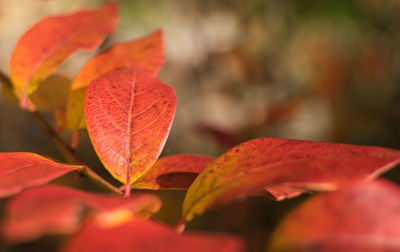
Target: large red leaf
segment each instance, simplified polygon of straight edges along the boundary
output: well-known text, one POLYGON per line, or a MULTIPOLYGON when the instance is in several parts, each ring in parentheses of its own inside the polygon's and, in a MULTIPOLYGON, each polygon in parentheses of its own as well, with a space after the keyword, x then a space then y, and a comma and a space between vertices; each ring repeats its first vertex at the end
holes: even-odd
POLYGON ((139 252, 149 251, 154 252, 205 252, 235 252, 244 251, 244 245, 242 241, 235 237, 223 235, 187 234, 179 235, 171 229, 151 221, 132 220, 119 226, 111 227, 102 226, 95 222, 88 223, 80 232, 67 243, 61 251, 66 252, 74 251, 97 252, 115 251, 122 252, 134 251, 139 252))
POLYGON ((149 170, 149 171, 133 184, 132 187, 138 189, 187 189, 201 171, 207 167, 215 158, 201 155, 185 154, 175 155, 160 158, 149 170))
POLYGON ((270 251, 319 251, 323 252, 346 251, 357 252, 400 251, 400 187, 380 179, 372 182, 356 184, 338 191, 317 195, 301 205, 287 216, 273 236, 270 251))
POLYGON ((372 147, 342 144, 267 138, 260 138, 243 143, 233 148, 218 158, 199 175, 188 190, 183 207, 184 220, 189 221, 197 214, 201 214, 207 208, 233 200, 239 197, 248 195, 264 187, 280 185, 302 187, 318 190, 330 190, 342 185, 356 180, 372 178, 391 168, 400 162, 400 151, 377 147, 372 147))
POLYGON ((27 188, 44 184, 69 172, 81 168, 81 166, 70 165, 58 163, 51 160, 32 153, 0 153, 0 197, 6 197, 18 193, 24 189, 27 188))
POLYGON ((90 82, 98 77, 111 71, 117 68, 126 67, 139 64, 151 70, 155 73, 159 71, 164 63, 164 47, 162 34, 162 30, 157 30, 148 36, 143 38, 126 42, 115 44, 109 49, 95 56, 85 64, 75 79, 72 85, 72 90, 76 90, 88 86, 90 82))
POLYGON ((87 89, 85 112, 88 131, 94 147, 104 165, 114 177, 127 185, 126 190, 129 196, 130 184, 146 173, 157 159, 164 145, 169 133, 176 107, 176 97, 173 89, 159 81, 151 71, 139 66, 130 68, 114 70, 92 82, 87 89))
POLYGON ((67 234, 75 232, 80 226, 85 213, 89 212, 95 215, 98 220, 104 225, 116 225, 133 217, 146 218, 159 209, 161 205, 160 200, 155 196, 148 194, 137 195, 129 199, 125 199, 117 195, 90 193, 56 185, 47 185, 40 187, 28 190, 10 200, 6 208, 6 213, 2 229, 2 234, 5 241, 12 242, 17 242, 33 240, 43 235, 56 233, 67 234))
POLYGON ((21 106, 26 107, 26 96, 32 93, 38 86, 40 81, 44 80, 50 73, 76 51, 82 49, 92 50, 98 47, 106 35, 114 31, 118 20, 117 5, 113 3, 96 10, 83 10, 73 13, 45 18, 30 29, 20 38, 13 52, 10 64, 11 77, 14 85, 21 97, 21 106))

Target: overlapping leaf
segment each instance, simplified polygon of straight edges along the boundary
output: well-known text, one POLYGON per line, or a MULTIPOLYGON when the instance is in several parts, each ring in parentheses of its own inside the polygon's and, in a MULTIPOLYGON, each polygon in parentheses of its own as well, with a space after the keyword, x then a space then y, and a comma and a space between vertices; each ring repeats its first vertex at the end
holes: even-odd
POLYGON ((290 213, 273 236, 270 251, 308 251, 312 250, 325 251, 350 251, 355 252, 400 251, 400 190, 398 186, 383 180, 364 183, 360 183, 336 191, 315 196, 290 213))
POLYGON ((6 210, 5 220, 2 227, 2 235, 4 239, 9 242, 17 242, 33 240, 43 235, 56 233, 67 234, 75 232, 80 227, 82 219, 87 212, 94 214, 98 221, 104 225, 113 226, 132 218, 147 218, 161 207, 161 201, 155 196, 148 194, 137 195, 128 199, 124 199, 118 195, 100 194, 95 194, 55 185, 47 185, 40 187, 28 190, 9 201, 6 210))
POLYGON ((164 47, 162 34, 161 30, 157 30, 148 36, 143 38, 126 42, 116 44, 107 50, 95 56, 85 64, 75 79, 72 85, 72 90, 75 90, 86 87, 94 80, 100 76, 118 68, 140 64, 142 66, 147 68, 156 74, 160 70, 164 63, 164 47))
POLYGON ((71 85, 71 80, 67 77, 63 75, 59 74, 51 74, 48 78, 41 82, 37 90, 29 96, 29 97, 37 109, 56 111, 54 110, 65 108, 67 103, 69 90, 71 85))
POLYGON ((215 158, 201 155, 185 154, 174 155, 161 158, 150 168, 148 172, 132 185, 133 188, 142 189, 187 189, 201 171, 207 167, 215 158))
POLYGON ((146 251, 159 252, 184 252, 188 251, 195 252, 222 252, 235 252, 244 251, 244 246, 243 241, 235 237, 223 235, 208 235, 195 233, 179 235, 171 229, 162 225, 151 221, 132 220, 117 226, 109 227, 93 222, 89 223, 74 237, 67 243, 61 251, 65 252, 80 251, 92 252, 107 251, 115 251, 124 252, 133 251, 142 252, 146 251))
POLYGON ((372 178, 400 163, 400 151, 377 147, 371 147, 341 144, 266 138, 250 140, 235 147, 218 158, 199 175, 188 190, 183 207, 184 221, 190 221, 196 215, 213 206, 224 203, 249 194, 264 187, 278 185, 304 187, 309 189, 326 190, 332 189, 355 180, 372 178))
POLYGON ((156 74, 160 69, 164 63, 164 47, 163 43, 162 32, 159 30, 144 38, 139 39, 117 44, 106 51, 97 55, 87 62, 73 82, 67 108, 67 117, 68 127, 73 130, 77 130, 82 128, 86 128, 86 124, 84 114, 84 100, 83 98, 86 92, 86 89, 90 82, 102 75, 107 73, 112 70, 123 67, 127 67, 139 64, 142 66, 147 68, 156 74))
POLYGON ((27 188, 44 184, 67 173, 80 168, 82 166, 77 166, 61 164, 32 153, 24 153, 0 153, 0 197, 6 197, 17 193, 27 188))
POLYGON ((84 87, 79 89, 73 90, 70 92, 67 104, 66 121, 67 128, 77 131, 80 129, 82 129, 86 128, 86 123, 84 111, 84 108, 86 92, 87 87, 84 87))
POLYGON ((21 98, 21 105, 24 107, 28 106, 26 97, 36 90, 40 82, 45 79, 50 73, 76 51, 82 49, 92 50, 98 47, 106 35, 111 33, 115 28, 118 18, 117 5, 113 3, 96 10, 83 10, 66 15, 62 15, 45 18, 30 29, 21 37, 16 46, 12 55, 10 66, 11 78, 16 89, 21 98))
POLYGON ((85 108, 85 115, 89 134, 96 152, 107 169, 114 177, 128 186, 148 171, 157 159, 164 145, 171 126, 176 106, 176 97, 172 88, 160 82, 150 70, 139 66, 130 68, 114 70, 92 82, 87 89, 85 108))
MULTIPOLYGON (((207 156, 190 154, 182 154, 178 155, 167 156, 160 159, 151 167, 147 173, 134 183, 132 184, 132 188, 139 189, 188 189, 196 178, 215 158, 207 156)), ((260 193, 275 200, 281 200, 294 197, 307 191, 305 190, 282 185, 277 186, 271 186, 264 188, 260 193)))

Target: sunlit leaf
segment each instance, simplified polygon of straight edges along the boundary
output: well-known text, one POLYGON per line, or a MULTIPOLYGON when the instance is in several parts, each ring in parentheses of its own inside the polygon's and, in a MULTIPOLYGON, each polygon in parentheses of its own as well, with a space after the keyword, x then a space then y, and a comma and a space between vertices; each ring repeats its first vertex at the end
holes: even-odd
POLYGON ((159 71, 164 63, 164 47, 162 34, 161 30, 158 30, 146 37, 135 40, 115 44, 110 48, 94 57, 85 64, 75 79, 72 85, 72 90, 76 90, 88 86, 90 82, 94 80, 100 76, 118 68, 131 66, 139 64, 142 66, 147 68, 155 73, 159 71))
POLYGON ((127 67, 139 64, 142 66, 147 68, 155 73, 156 75, 164 63, 164 47, 163 43, 162 32, 159 30, 146 37, 122 43, 115 44, 113 47, 97 55, 86 63, 77 76, 72 85, 71 92, 67 108, 67 115, 68 127, 73 130, 77 130, 86 127, 84 115, 84 100, 86 89, 90 82, 102 75, 107 73, 112 70, 123 67, 127 67))
POLYGON ((58 163, 51 160, 32 153, 26 153, 21 152, 17 153, 0 153, 0 197, 6 197, 18 193, 24 189, 27 188, 44 184, 67 173, 80 168, 82 166, 76 166, 58 163))
POLYGON ((9 242, 17 242, 33 240, 47 234, 67 234, 75 232, 79 228, 84 217, 89 213, 93 216, 103 225, 114 226, 133 218, 147 218, 161 207, 161 201, 155 196, 149 194, 135 195, 129 199, 125 199, 118 195, 102 194, 91 193, 65 187, 54 185, 47 185, 25 191, 16 197, 10 200, 6 208, 6 212, 2 229, 2 233, 3 239, 9 242))
POLYGON ((157 159, 164 145, 171 126, 176 106, 176 97, 173 89, 159 81, 151 71, 142 67, 137 67, 115 70, 93 81, 88 87, 86 96, 85 113, 88 131, 94 147, 103 164, 114 177, 127 185, 129 185, 147 172, 157 159))
POLYGON ((378 180, 372 182, 355 184, 337 191, 318 195, 308 200, 288 215, 273 236, 271 244, 270 251, 340 251, 358 251, 362 252, 383 251, 400 251, 400 187, 383 180, 378 180))
POLYGON ((165 157, 160 159, 150 168, 148 172, 144 175, 132 185, 133 188, 142 189, 187 189, 201 171, 207 167, 215 158, 207 156, 187 154, 180 155, 174 155, 165 157))
POLYGON ((315 190, 331 190, 355 180, 367 179, 372 178, 391 168, 400 162, 400 151, 377 147, 371 147, 342 144, 267 138, 260 138, 243 143, 233 148, 218 158, 199 175, 188 190, 183 207, 183 219, 189 221, 196 215, 213 206, 225 203, 250 194, 264 187, 280 185, 302 187, 315 190))
POLYGON ((106 35, 113 32, 118 20, 117 5, 112 3, 96 10, 82 10, 70 14, 48 17, 40 21, 26 32, 19 40, 13 52, 10 64, 10 71, 13 84, 21 98, 21 104, 23 108, 28 106, 26 97, 36 90, 39 84, 43 80, 70 56, 76 51, 81 49, 92 50, 98 47, 101 43, 106 35))
POLYGON ((242 240, 232 236, 191 233, 179 235, 173 230, 161 224, 152 221, 132 220, 118 226, 108 227, 95 222, 88 223, 82 230, 65 245, 61 251, 65 252, 80 251, 92 252, 105 251, 113 251, 126 252, 135 251, 140 252, 144 251, 161 252, 205 252, 235 252, 244 251, 244 245, 242 240))

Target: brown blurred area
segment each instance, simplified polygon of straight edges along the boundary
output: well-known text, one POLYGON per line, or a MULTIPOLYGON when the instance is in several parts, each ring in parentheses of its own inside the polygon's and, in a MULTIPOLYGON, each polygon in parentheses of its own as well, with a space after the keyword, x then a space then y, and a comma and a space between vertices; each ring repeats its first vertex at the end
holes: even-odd
MULTIPOLYGON (((287 0, 277 1, 255 0, 176 0, 172 1, 152 0, 120 0, 120 22, 116 33, 109 37, 99 50, 103 50, 114 43, 141 37, 159 28, 163 29, 166 43, 166 63, 158 78, 175 89, 179 101, 173 126, 163 154, 194 153, 217 156, 236 144, 257 137, 275 137, 383 146, 400 149, 400 14, 400 0, 287 0)), ((188 225, 193 229, 235 232, 247 236, 251 251, 261 251, 271 230, 289 208, 302 200, 279 203, 271 202, 265 199, 254 198, 224 208, 211 211, 188 225)), ((14 45, 23 32, 42 17, 83 8, 100 6, 108 1, 92 0, 73 1, 65 0, 0 0, 0 71, 9 73, 8 64, 14 45)), ((27 113, 20 110, 0 95, 0 152, 29 151, 63 160, 63 158, 27 113)), ((180 206, 184 192, 166 192, 158 194, 177 206, 163 208, 158 218, 173 224, 179 216, 180 206)), ((58 70, 74 78, 80 68, 95 52, 82 52, 75 55, 58 70)), ((87 134, 83 132, 78 154, 84 160, 101 171, 102 167, 91 149, 87 134)), ((69 132, 62 134, 68 140, 69 132)))

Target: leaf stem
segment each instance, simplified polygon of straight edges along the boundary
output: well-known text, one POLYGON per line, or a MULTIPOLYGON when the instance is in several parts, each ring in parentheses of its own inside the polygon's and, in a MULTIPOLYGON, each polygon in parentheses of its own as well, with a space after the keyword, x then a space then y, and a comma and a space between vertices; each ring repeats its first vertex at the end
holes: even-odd
MULTIPOLYGON (((101 185, 105 188, 111 191, 120 194, 122 193, 119 190, 111 184, 105 180, 96 173, 82 162, 68 145, 53 128, 43 116, 37 111, 27 111, 32 117, 36 122, 44 133, 52 140, 66 160, 71 164, 82 165, 82 168, 78 170, 82 175, 86 176, 101 185)), ((0 81, 9 92, 11 95, 16 96, 12 98, 18 99, 13 90, 12 80, 6 75, 0 71, 0 81)))

